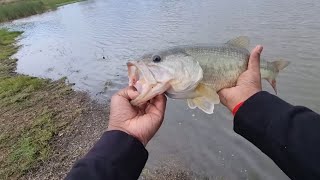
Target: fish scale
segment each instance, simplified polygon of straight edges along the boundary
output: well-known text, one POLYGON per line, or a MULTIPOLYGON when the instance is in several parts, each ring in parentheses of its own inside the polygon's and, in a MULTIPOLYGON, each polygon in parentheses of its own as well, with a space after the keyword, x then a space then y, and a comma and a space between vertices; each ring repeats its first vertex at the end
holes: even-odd
POLYGON ((185 52, 186 52, 195 58, 200 64, 203 70, 203 78, 201 82, 211 87, 216 91, 218 91, 226 87, 230 87, 234 86, 238 76, 244 71, 245 71, 247 66, 249 55, 249 51, 244 48, 236 48, 225 46, 227 47, 216 47, 197 47, 185 48, 185 52), (198 56, 199 53, 203 55, 198 56), (203 50, 198 50, 202 48, 203 50))

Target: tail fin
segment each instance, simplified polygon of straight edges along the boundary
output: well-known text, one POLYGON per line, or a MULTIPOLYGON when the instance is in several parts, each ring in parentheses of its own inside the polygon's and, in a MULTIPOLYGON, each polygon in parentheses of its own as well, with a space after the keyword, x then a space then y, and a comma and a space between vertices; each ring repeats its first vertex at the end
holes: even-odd
MULTIPOLYGON (((271 62, 271 63, 275 68, 277 72, 276 74, 276 76, 278 72, 282 70, 290 64, 290 62, 282 60, 278 60, 278 61, 271 62)), ((267 80, 273 88, 276 94, 277 94, 276 82, 275 77, 273 78, 268 78, 267 80)))
POLYGON ((275 61, 271 63, 275 66, 274 67, 278 70, 278 73, 281 69, 282 70, 290 64, 290 62, 282 60, 278 60, 280 61, 275 61))
POLYGON ((267 79, 267 80, 270 84, 274 90, 277 95, 276 81, 275 79, 267 79))

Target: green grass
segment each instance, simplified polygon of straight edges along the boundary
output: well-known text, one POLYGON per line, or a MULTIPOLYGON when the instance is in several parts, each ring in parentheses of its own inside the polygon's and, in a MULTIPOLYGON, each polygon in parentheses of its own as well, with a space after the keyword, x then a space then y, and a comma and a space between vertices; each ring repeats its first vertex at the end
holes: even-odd
POLYGON ((53 115, 45 111, 42 115, 35 119, 31 126, 23 131, 17 141, 12 147, 8 156, 5 169, 6 170, 4 176, 9 177, 14 174, 22 174, 28 170, 36 165, 37 163, 45 161, 49 156, 51 151, 49 143, 51 139, 55 133, 56 129, 53 122, 53 115))
POLYGON ((0 22, 2 22, 16 19, 40 13, 43 13, 46 9, 44 3, 40 1, 17 1, 19 2, 15 2, 1 5, 0 8, 0 22))
POLYGON ((48 7, 51 9, 54 9, 60 6, 63 6, 64 5, 73 3, 81 1, 82 0, 43 0, 42 2, 48 7))
POLYGON ((32 92, 42 87, 44 83, 44 81, 40 79, 32 77, 26 76, 16 76, 18 77, 13 77, 2 79, 0 82, 0 99, 4 99, 12 96, 19 93, 25 93, 32 92))
POLYGON ((3 46, 7 45, 7 46, 9 45, 14 46, 13 43, 15 42, 15 38, 16 38, 23 32, 12 31, 14 32, 10 31, 6 30, 8 29, 0 29, 0 45, 3 46))
POLYGON ((16 60, 9 58, 19 49, 15 44, 17 38, 22 32, 11 32, 6 29, 0 29, 0 117, 1 121, 0 132, 0 179, 14 179, 18 178, 26 172, 47 159, 51 152, 50 141, 56 132, 59 126, 54 119, 56 112, 47 107, 53 98, 50 95, 59 97, 63 94, 70 92, 70 87, 64 84, 63 82, 54 84, 47 80, 14 73, 16 65, 16 60), (50 89, 55 91, 53 93, 49 93, 50 89))
POLYGON ((75 120, 83 112, 81 106, 75 105, 73 100, 77 101, 74 92, 70 86, 65 84, 65 77, 58 81, 52 81, 47 79, 43 79, 15 73, 16 65, 16 60, 10 57, 17 52, 18 48, 16 44, 16 41, 21 32, 11 32, 6 29, 0 29, 0 124, 0 179, 24 179, 24 175, 28 172, 32 171, 36 172, 39 167, 47 162, 57 150, 53 148, 54 140, 55 135, 65 128, 69 124, 75 120))
POLYGON ((0 29, 0 77, 6 76, 7 75, 14 71, 14 70, 16 66, 16 60, 10 58, 13 54, 17 52, 18 48, 15 44, 14 45, 16 38, 23 32, 11 32, 6 29, 0 29))
MULTIPOLYGON (((16 43, 17 39, 23 32, 12 32, 7 29, 0 29, 0 119, 1 123, 0 130, 0 179, 24 179, 24 175, 28 172, 36 171, 43 164, 53 155, 56 150, 53 144, 55 135, 67 125, 75 120, 82 111, 82 107, 74 106, 73 101, 69 101, 70 96, 74 95, 70 86, 65 84, 64 78, 59 81, 54 81, 32 77, 15 73, 16 65, 17 60, 10 57, 18 51, 18 47, 16 43)), ((70 3, 77 2, 77 0, 0 0, 0 22, 7 21, 36 14, 55 9, 60 6, 70 3)))
POLYGON ((59 6, 71 3, 77 2, 79 0, 16 0, 18 1, 13 1, 8 3, 4 3, 0 5, 0 22, 3 22, 12 20, 29 16, 45 12, 51 10, 55 9, 59 6))
POLYGON ((0 78, 0 108, 5 107, 11 104, 16 103, 24 103, 25 100, 35 91, 45 86, 47 82, 45 80, 27 76, 16 76, 12 77, 0 78))
POLYGON ((39 89, 44 86, 47 80, 40 79, 32 77, 20 75, 18 76, 13 76, 16 65, 16 60, 9 58, 16 52, 18 48, 15 44, 15 40, 22 32, 12 32, 6 29, 0 29, 0 107, 7 106, 9 102, 13 103, 18 102, 21 98, 26 96, 34 91, 39 89))

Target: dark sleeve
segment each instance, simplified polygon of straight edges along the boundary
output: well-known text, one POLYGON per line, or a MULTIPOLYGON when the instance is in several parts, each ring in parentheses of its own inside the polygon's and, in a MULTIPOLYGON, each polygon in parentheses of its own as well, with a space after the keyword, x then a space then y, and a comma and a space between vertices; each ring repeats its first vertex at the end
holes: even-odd
POLYGON ((234 120, 234 130, 252 143, 268 156, 292 179, 320 179, 320 115, 307 108, 299 106, 294 106, 289 104, 277 97, 266 92, 259 92, 248 99, 240 108, 236 114, 234 120))
POLYGON ((102 179, 115 180, 129 180, 138 179, 141 172, 144 167, 148 157, 148 153, 142 143, 135 138, 121 131, 109 131, 104 133, 100 139, 88 153, 81 159, 76 163, 68 174, 66 179, 81 180, 98 180, 102 179))

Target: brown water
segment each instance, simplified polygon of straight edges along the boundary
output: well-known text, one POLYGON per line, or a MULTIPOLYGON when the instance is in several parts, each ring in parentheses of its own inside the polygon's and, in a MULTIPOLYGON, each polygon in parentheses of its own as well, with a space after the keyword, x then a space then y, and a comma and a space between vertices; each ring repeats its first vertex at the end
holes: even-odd
MULTIPOLYGON (((64 6, 55 11, 15 21, 5 25, 13 29, 26 31, 19 43, 23 46, 15 56, 19 59, 17 72, 35 76, 56 79, 66 76, 70 82, 75 83, 74 89, 88 91, 93 97, 105 102, 114 91, 125 86, 127 82, 126 71, 126 62, 147 52, 173 46, 197 43, 222 43, 236 36, 245 35, 251 37, 252 47, 257 43, 265 46, 263 57, 270 60, 282 58, 292 62, 288 68, 279 76, 278 81, 279 96, 290 103, 304 105, 320 113, 320 1, 316 0, 301 1, 297 0, 241 0, 237 1, 225 0, 221 1, 163 0, 90 0, 83 2, 64 6)), ((148 146, 150 154, 147 167, 156 167, 160 164, 170 160, 190 169, 196 173, 207 176, 211 179, 288 179, 284 173, 268 158, 247 141, 233 132, 232 116, 223 106, 218 106, 213 115, 207 115, 200 111, 188 109, 185 102, 169 100, 165 122, 156 137, 148 146)), ((270 87, 265 84, 265 89, 272 92, 270 87)))

